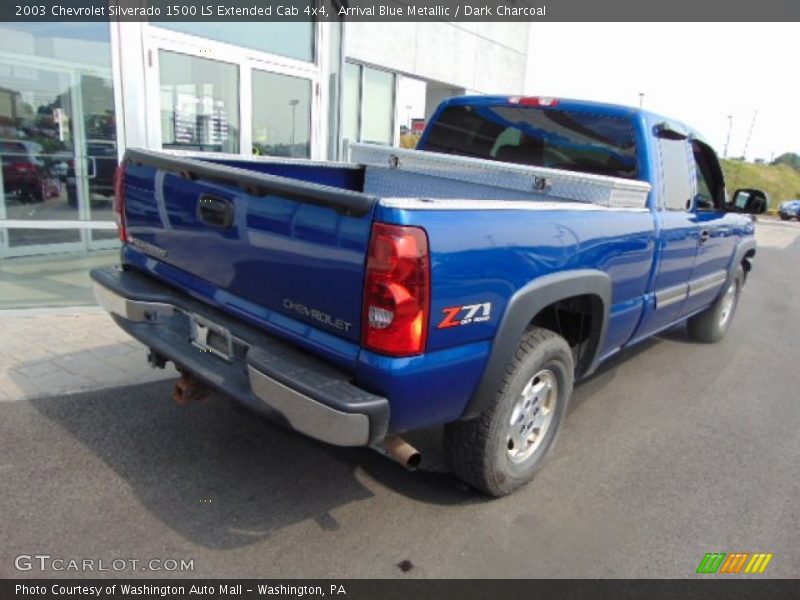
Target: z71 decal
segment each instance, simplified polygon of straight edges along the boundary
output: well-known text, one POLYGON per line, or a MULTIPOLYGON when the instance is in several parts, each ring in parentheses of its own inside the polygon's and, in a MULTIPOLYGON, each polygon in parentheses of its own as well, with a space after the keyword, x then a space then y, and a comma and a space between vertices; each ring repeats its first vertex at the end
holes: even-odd
POLYGON ((447 328, 488 321, 491 315, 491 303, 487 303, 450 307, 443 309, 444 319, 438 324, 437 328, 447 328))

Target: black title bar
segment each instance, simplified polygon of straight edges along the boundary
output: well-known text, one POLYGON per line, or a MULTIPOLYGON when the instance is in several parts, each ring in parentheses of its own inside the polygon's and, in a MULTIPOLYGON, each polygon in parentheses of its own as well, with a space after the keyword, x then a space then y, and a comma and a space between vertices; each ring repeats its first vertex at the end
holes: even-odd
MULTIPOLYGON (((3 0, 0 4, 0 21, 13 22, 151 21, 172 22, 199 21, 354 21, 449 21, 462 22, 485 21, 598 21, 741 22, 800 21, 800 0, 760 0, 756 2, 733 0, 726 2, 698 2, 694 0, 671 0, 667 2, 647 2, 640 0, 3 0)), ((675 38, 662 43, 680 43, 680 24, 676 24, 675 38)))
POLYGON ((228 598, 232 600, 267 598, 271 600, 305 599, 374 600, 487 600, 497 598, 505 600, 527 600, 536 598, 580 600, 584 599, 711 600, 735 598, 739 600, 779 600, 800 598, 800 581, 753 578, 732 579, 721 576, 709 576, 703 579, 683 580, 305 580, 219 580, 146 579, 136 580, 94 579, 34 580, 0 580, 0 599, 70 600, 92 598, 104 600, 120 600, 126 598, 145 600, 165 599, 228 598))

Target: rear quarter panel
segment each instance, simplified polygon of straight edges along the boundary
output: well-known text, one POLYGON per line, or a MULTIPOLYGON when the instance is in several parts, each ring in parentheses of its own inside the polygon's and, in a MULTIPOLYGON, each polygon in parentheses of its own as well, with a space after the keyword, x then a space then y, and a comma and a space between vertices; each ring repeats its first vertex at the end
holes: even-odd
POLYGON ((462 210, 408 210, 379 206, 376 210, 376 220, 423 227, 428 234, 431 258, 431 312, 426 355, 415 359, 387 359, 362 351, 357 374, 359 381, 376 390, 390 395, 392 403, 392 429, 399 430, 454 420, 460 416, 478 384, 498 326, 511 295, 537 277, 556 272, 580 269, 595 269, 608 273, 613 283, 609 325, 605 342, 599 350, 601 355, 625 343, 638 325, 655 251, 655 236, 652 215, 647 209, 610 209, 586 204, 564 203, 560 209, 462 210), (490 319, 481 322, 447 328, 438 328, 452 306, 491 303, 490 319), (456 365, 448 364, 452 356, 456 365))

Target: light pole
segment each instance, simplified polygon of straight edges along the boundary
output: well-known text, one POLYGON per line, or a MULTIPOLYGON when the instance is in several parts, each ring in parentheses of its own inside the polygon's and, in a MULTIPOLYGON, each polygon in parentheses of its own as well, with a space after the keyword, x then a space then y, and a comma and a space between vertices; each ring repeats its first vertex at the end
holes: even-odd
POLYGON ((724 151, 723 159, 728 157, 728 152, 730 137, 732 128, 732 124, 733 116, 728 114, 727 118, 729 122, 724 151))
POLYGON ((753 116, 749 130, 747 136, 743 152, 743 156, 746 161, 746 155, 756 120, 757 118, 758 110, 755 110, 753 116))
POLYGON ((291 148, 290 152, 292 153, 294 152, 295 138, 296 112, 296 108, 299 103, 299 99, 290 99, 289 104, 292 110, 292 118, 291 141, 291 148))
POLYGON ((638 93, 639 97, 639 107, 642 108, 643 106, 643 99, 645 95, 645 93, 644 92, 640 92, 638 93))

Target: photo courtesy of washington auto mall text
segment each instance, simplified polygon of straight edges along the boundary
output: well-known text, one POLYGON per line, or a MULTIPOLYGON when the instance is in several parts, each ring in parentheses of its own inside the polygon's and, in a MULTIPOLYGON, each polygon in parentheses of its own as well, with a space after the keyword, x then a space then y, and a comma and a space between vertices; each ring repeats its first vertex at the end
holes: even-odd
POLYGON ((306 596, 315 597, 347 597, 346 585, 340 583, 305 585, 271 584, 267 582, 255 584, 235 583, 166 583, 152 584, 144 582, 132 583, 119 583, 103 582, 87 585, 62 582, 43 584, 14 584, 14 594, 19 598, 36 597, 80 598, 87 597, 103 598, 146 597, 169 598, 218 597, 271 596, 302 598, 306 596))
POLYGON ((539 0, 9 0, 0 8, 0 600, 346 598, 352 600, 590 598, 793 600, 800 598, 798 341, 800 337, 800 130, 796 80, 800 2, 781 0, 742 3, 539 0))

